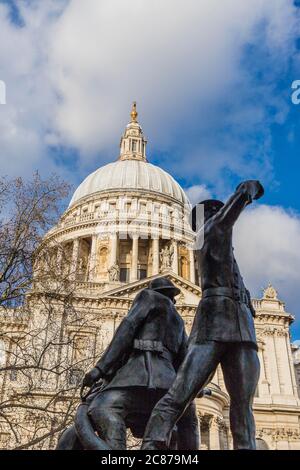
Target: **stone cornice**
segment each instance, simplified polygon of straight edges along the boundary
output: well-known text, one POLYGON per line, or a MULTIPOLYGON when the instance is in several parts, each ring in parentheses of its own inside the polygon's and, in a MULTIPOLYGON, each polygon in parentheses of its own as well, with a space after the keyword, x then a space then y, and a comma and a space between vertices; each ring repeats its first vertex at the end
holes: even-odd
MULTIPOLYGON (((129 194, 131 199, 136 199, 150 201, 155 205, 161 205, 165 204, 172 208, 176 205, 179 210, 185 209, 184 204, 173 197, 156 192, 132 189, 121 189, 123 190, 102 191, 86 197, 82 199, 66 210, 57 226, 50 230, 45 238, 50 240, 54 237, 65 235, 74 231, 89 229, 102 225, 105 226, 110 225, 110 221, 113 226, 124 223, 124 220, 129 220, 130 225, 137 218, 139 226, 143 226, 143 216, 145 216, 144 226, 149 230, 149 225, 145 220, 151 216, 147 211, 144 215, 137 211, 126 213, 126 218, 124 219, 125 213, 118 209, 112 215, 112 219, 106 214, 106 219, 103 223, 103 216, 96 218, 97 214, 95 211, 79 216, 75 219, 68 222, 68 216, 87 204, 93 204, 109 198, 119 198, 124 196, 124 193, 129 194)), ((183 220, 180 218, 174 223, 173 217, 164 218, 164 216, 160 214, 157 226, 160 230, 171 229, 175 235, 182 233, 182 229, 178 230, 178 223, 183 220)), ((185 236, 182 238, 193 240, 194 234, 185 227, 185 236)), ((152 220, 151 229, 155 221, 152 220)))
POLYGON ((254 400, 253 408, 254 412, 266 412, 281 413, 293 415, 297 414, 299 416, 300 412, 299 410, 299 406, 295 405, 289 405, 279 404, 281 405, 271 403, 263 404, 259 403, 258 405, 254 400))
MULTIPOLYGON (((75 291, 72 300, 73 305, 80 307, 102 308, 108 306, 123 305, 123 308, 131 304, 132 300, 124 295, 130 295, 146 287, 152 279, 159 277, 163 275, 169 278, 178 286, 192 293, 201 298, 201 291, 200 287, 178 276, 171 272, 154 276, 149 278, 112 289, 106 289, 103 292, 103 283, 84 283, 87 289, 93 288, 95 292, 90 291, 88 295, 75 291)), ((288 327, 294 318, 289 314, 282 312, 270 312, 258 311, 254 321, 257 328, 263 328, 266 334, 271 334, 271 329, 277 326, 282 327, 288 327), (273 323, 272 327, 268 326, 265 330, 264 325, 273 323)), ((194 315, 196 306, 178 303, 176 307, 183 315, 194 315)), ((28 295, 29 299, 35 296, 40 297, 47 296, 46 292, 31 291, 28 295)), ((58 301, 64 300, 64 294, 59 294, 54 298, 58 301)), ((280 328, 277 335, 281 334, 280 328)), ((7 323, 8 318, 5 319, 7 323)))
MULTIPOLYGON (((108 220, 104 221, 100 217, 99 219, 82 222, 75 222, 71 225, 55 229, 55 231, 48 233, 43 241, 43 245, 52 241, 59 241, 59 239, 69 234, 80 232, 78 231, 90 230, 91 235, 96 228, 102 227, 106 229, 103 234, 117 233, 125 231, 125 228, 121 226, 124 222, 114 219, 110 221, 108 220)), ((181 236, 180 241, 187 243, 192 243, 194 239, 192 232, 187 232, 185 229, 182 235, 182 230, 177 226, 176 222, 172 222, 164 227, 164 224, 160 222, 155 225, 150 220, 146 221, 138 220, 133 224, 131 220, 126 220, 126 228, 126 232, 129 233, 137 229, 139 233, 146 235, 150 238, 152 233, 156 230, 161 231, 165 230, 170 231, 171 238, 178 239, 179 233, 181 236)), ((77 238, 75 236, 70 238, 77 238)))
POLYGON ((290 314, 285 312, 267 311, 256 311, 255 324, 258 325, 262 325, 266 323, 266 320, 269 324, 269 322, 273 322, 275 324, 279 324, 289 325, 294 322, 294 316, 290 315, 290 314))

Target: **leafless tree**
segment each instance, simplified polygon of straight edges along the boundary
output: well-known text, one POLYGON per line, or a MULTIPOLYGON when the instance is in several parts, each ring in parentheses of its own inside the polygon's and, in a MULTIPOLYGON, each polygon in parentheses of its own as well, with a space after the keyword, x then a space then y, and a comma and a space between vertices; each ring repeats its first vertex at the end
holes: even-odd
POLYGON ((68 194, 69 186, 54 174, 44 181, 37 172, 35 173, 32 180, 28 182, 19 177, 12 180, 4 179, 0 180, 0 305, 4 307, 18 306, 23 302, 24 296, 32 282, 32 271, 35 255, 40 246, 45 234, 57 220, 61 209, 61 203, 68 194))
POLYGON ((0 180, 0 377, 0 447, 18 449, 43 448, 53 447, 58 434, 71 422, 78 403, 78 390, 83 372, 89 367, 101 351, 97 351, 87 330, 93 319, 74 307, 75 290, 73 267, 63 245, 55 241, 45 242, 45 234, 56 223, 62 208, 61 201, 68 193, 68 186, 55 176, 43 181, 37 173, 31 182, 25 182, 20 178, 10 181, 6 179, 0 180))

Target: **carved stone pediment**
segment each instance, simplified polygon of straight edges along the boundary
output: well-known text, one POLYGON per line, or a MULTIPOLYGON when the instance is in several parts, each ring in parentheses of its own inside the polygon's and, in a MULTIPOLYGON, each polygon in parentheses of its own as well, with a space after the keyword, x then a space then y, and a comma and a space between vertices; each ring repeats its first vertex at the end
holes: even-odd
POLYGON ((201 289, 194 284, 171 272, 167 272, 163 275, 158 275, 142 280, 130 283, 111 290, 104 293, 103 296, 112 298, 117 297, 132 299, 136 296, 139 291, 147 287, 150 281, 156 278, 162 277, 166 277, 172 281, 175 286, 179 288, 181 292, 177 298, 178 305, 186 305, 197 306, 200 300, 201 296, 201 289))

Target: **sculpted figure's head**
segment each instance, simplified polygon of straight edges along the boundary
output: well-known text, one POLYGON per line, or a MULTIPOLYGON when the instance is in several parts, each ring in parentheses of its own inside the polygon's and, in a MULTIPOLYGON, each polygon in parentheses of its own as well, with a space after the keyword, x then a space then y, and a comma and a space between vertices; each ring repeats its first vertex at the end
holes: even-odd
POLYGON ((168 279, 164 277, 160 277, 155 279, 150 282, 149 287, 149 288, 162 294, 166 296, 172 300, 175 304, 175 297, 180 294, 180 289, 179 289, 168 279))
POLYGON ((205 223, 219 211, 224 205, 222 201, 214 199, 208 199, 210 200, 205 200, 199 203, 192 209, 190 217, 190 223, 193 231, 197 232, 203 225, 205 223))

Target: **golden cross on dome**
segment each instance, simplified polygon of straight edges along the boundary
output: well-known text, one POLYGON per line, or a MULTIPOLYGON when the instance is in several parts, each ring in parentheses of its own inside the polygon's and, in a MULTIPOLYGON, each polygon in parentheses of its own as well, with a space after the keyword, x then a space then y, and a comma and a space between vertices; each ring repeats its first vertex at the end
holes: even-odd
POLYGON ((136 102, 133 102, 131 113, 131 122, 137 122, 138 113, 137 110, 136 106, 136 102))

